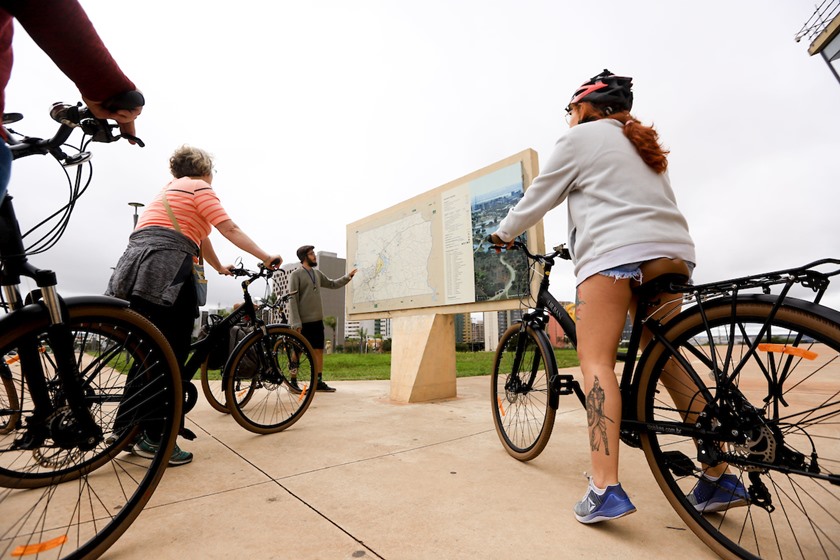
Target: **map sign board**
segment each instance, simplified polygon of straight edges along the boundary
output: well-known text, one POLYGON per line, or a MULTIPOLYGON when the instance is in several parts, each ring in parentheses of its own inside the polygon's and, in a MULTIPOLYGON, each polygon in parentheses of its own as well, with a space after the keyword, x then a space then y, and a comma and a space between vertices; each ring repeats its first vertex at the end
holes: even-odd
MULTIPOLYGON (((532 150, 525 151, 347 226, 347 260, 359 271, 347 288, 347 312, 351 319, 395 316, 399 314, 475 312, 518 308, 520 299, 529 295, 534 288, 529 282, 524 255, 516 251, 499 254, 488 250, 486 238, 522 196, 537 170, 537 154, 532 150)), ((524 234, 531 250, 543 251, 543 232, 541 223, 524 234)))

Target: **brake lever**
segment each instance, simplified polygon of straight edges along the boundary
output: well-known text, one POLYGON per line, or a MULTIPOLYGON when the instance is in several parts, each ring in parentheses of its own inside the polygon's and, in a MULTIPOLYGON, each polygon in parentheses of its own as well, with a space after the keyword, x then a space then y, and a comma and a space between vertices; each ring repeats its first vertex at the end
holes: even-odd
POLYGON ((142 148, 145 147, 145 143, 139 138, 135 136, 128 134, 123 133, 116 139, 123 138, 137 145, 142 148))

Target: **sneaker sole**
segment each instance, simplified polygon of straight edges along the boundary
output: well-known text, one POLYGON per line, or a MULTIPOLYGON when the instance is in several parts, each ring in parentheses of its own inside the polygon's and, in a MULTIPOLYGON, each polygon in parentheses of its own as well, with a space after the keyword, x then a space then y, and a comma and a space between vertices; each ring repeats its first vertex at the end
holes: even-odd
MULTIPOLYGON (((132 449, 132 454, 133 454, 142 458, 149 459, 154 459, 157 454, 137 448, 132 449)), ((174 460, 170 459, 167 466, 179 466, 191 463, 193 459, 192 455, 189 459, 183 460, 174 460)))
POLYGON ((590 524, 617 519, 636 512, 637 511, 635 507, 633 508, 617 514, 603 513, 594 514, 590 516, 582 517, 575 514, 577 521, 584 524, 590 524))
POLYGON ((730 502, 719 502, 711 504, 707 503, 703 504, 694 505, 695 510, 701 513, 714 513, 723 511, 737 507, 742 507, 748 505, 748 500, 740 498, 739 499, 735 499, 730 502))
POLYGON ((137 456, 148 459, 155 459, 156 453, 144 450, 140 448, 135 446, 131 451, 131 453, 137 456))

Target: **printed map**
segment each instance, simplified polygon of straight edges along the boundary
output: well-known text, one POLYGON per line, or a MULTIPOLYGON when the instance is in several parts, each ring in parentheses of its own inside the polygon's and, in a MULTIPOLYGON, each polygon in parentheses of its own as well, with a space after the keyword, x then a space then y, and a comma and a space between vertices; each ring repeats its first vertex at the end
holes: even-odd
POLYGON ((433 240, 431 220, 417 213, 407 216, 357 234, 357 251, 355 257, 355 265, 359 270, 358 281, 353 285, 352 302, 356 305, 400 298, 414 298, 418 296, 431 296, 435 293, 430 280, 429 264, 432 252, 433 240))

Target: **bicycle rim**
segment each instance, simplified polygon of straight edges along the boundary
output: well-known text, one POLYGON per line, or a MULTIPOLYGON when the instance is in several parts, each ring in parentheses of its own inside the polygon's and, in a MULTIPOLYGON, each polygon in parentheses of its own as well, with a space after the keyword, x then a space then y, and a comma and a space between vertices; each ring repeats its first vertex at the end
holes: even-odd
POLYGON ((15 386, 14 378, 11 372, 10 364, 16 363, 17 359, 17 355, 7 355, 3 356, 3 362, 0 366, 0 435, 7 434, 16 428, 20 420, 20 404, 18 398, 18 392, 15 386))
POLYGON ((556 368, 552 350, 546 340, 529 327, 523 332, 519 324, 514 324, 503 334, 496 351, 491 382, 491 403, 494 425, 504 448, 512 456, 521 461, 528 461, 535 458, 542 452, 549 440, 553 429, 556 410, 549 404, 549 381, 556 368), (520 339, 523 335, 525 339, 522 353, 517 355, 520 339))
POLYGON ((758 339, 759 331, 773 308, 770 302, 740 301, 734 310, 730 301, 706 309, 707 327, 697 312, 669 328, 668 335, 697 376, 687 383, 684 364, 678 365, 661 343, 652 348, 640 380, 639 409, 649 421, 695 424, 731 437, 724 442, 707 435, 703 439, 650 431, 642 435, 643 448, 658 484, 683 520, 703 541, 724 558, 840 558, 840 342, 840 326, 805 310, 782 306, 765 335, 758 339), (704 466, 714 454, 743 485, 743 495, 703 482, 707 492, 697 489, 704 466), (701 397, 698 380, 702 382, 712 402, 701 397), (732 378, 731 388, 717 379, 732 378), (754 354, 747 351, 752 343, 759 343, 754 354), (696 507, 689 502, 688 495, 695 495, 696 507), (738 507, 728 507, 733 499, 738 507))
MULTIPOLYGON (((164 337, 147 321, 128 309, 98 305, 70 306, 68 322, 75 336, 75 355, 92 417, 103 433, 94 448, 84 451, 67 438, 67 425, 72 426, 73 416, 62 402, 62 387, 56 375, 55 360, 44 333, 45 323, 0 336, 0 353, 7 354, 22 346, 36 344, 55 409, 47 425, 46 437, 32 449, 20 449, 15 442, 29 433, 26 421, 0 437, 0 509, 0 557, 16 556, 46 558, 97 558, 129 527, 145 505, 161 478, 174 445, 180 418, 180 384, 176 362, 164 337), (151 460, 122 452, 140 430, 139 426, 148 427, 150 434, 159 434, 160 446, 157 455, 151 460)), ((32 398, 19 366, 10 368, 15 378, 22 418, 32 417, 32 398)))
POLYGON ((315 372, 311 346, 299 333, 285 327, 267 326, 267 335, 257 330, 254 335, 246 337, 235 349, 224 374, 225 396, 228 403, 235 403, 228 408, 235 420, 247 430, 260 434, 276 433, 289 427, 299 420, 310 405, 315 393, 315 372), (294 375, 297 380, 299 392, 289 384, 294 375))
POLYGON ((227 403, 224 392, 224 387, 221 380, 213 380, 209 378, 208 360, 206 360, 201 364, 200 373, 200 377, 202 389, 206 399, 213 409, 224 414, 228 414, 229 410, 226 403, 227 403))

